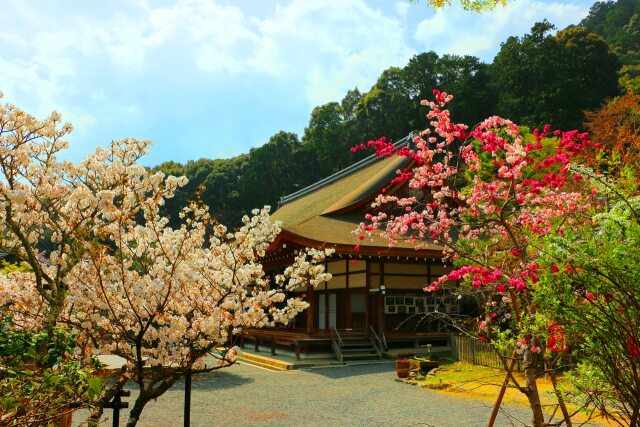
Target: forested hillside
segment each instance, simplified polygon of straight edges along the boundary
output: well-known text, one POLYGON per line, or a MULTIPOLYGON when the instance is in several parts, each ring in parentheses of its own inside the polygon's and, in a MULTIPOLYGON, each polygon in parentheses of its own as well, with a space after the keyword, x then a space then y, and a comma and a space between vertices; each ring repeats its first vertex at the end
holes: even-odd
POLYGON ((282 131, 272 136, 266 144, 243 155, 230 159, 202 159, 184 164, 166 162, 154 168, 175 175, 186 175, 191 181, 166 208, 172 219, 177 217, 177 206, 183 206, 185 200, 195 198, 196 191, 219 220, 227 224, 237 225, 241 217, 253 208, 268 204, 275 208, 280 197, 304 187, 362 158, 362 152, 351 153, 349 147, 383 136, 395 140, 425 126, 425 110, 418 101, 430 97, 434 87, 454 94, 456 98, 450 105, 454 121, 475 124, 485 117, 498 114, 534 128, 549 123, 556 129, 584 128, 585 112, 597 110, 609 100, 633 88, 640 74, 638 51, 640 24, 640 0, 620 0, 616 2, 599 2, 594 4, 588 16, 577 26, 558 31, 546 21, 535 24, 529 33, 522 37, 509 37, 490 65, 472 56, 440 55, 428 51, 415 56, 403 68, 391 67, 384 71, 373 86, 365 93, 356 88, 347 92, 342 100, 315 107, 302 136, 282 131), (624 75, 618 80, 621 67, 624 75))
POLYGON ((620 82, 624 89, 637 93, 640 88, 640 0, 619 0, 615 2, 597 2, 591 7, 589 15, 580 23, 582 27, 603 37, 610 47, 618 56, 623 65, 621 72, 620 82))

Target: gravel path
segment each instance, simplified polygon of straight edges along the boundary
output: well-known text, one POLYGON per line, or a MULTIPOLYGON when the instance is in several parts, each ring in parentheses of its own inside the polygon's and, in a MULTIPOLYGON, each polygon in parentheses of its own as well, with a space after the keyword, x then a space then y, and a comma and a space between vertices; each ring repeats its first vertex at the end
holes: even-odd
MULTIPOLYGON (((272 372, 247 365, 236 365, 223 370, 194 376, 192 395, 192 426, 388 426, 412 426, 465 427, 484 426, 491 409, 489 402, 463 397, 454 397, 396 382, 393 363, 315 369, 300 371, 272 372)), ((184 382, 180 382, 156 401, 148 404, 138 425, 142 427, 165 427, 182 426, 184 382)), ((522 420, 531 419, 527 408, 516 406, 508 408, 510 413, 522 420)), ((513 424, 502 414, 497 426, 524 425, 516 420, 513 424)), ((123 411, 121 425, 126 424, 126 410, 123 411)), ((133 401, 136 390, 128 400, 133 401)), ((111 419, 104 424, 110 427, 111 419)), ((111 415, 110 409, 105 414, 111 415)), ((79 421, 83 418, 74 416, 79 421)))

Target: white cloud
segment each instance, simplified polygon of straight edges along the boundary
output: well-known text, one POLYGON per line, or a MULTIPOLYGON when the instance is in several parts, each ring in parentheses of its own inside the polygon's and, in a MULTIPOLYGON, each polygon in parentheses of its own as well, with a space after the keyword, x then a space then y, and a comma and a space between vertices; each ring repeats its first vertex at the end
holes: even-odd
POLYGON ((394 5, 395 12, 401 17, 403 18, 407 17, 410 7, 411 6, 408 1, 397 1, 394 5))
MULTIPOLYGON (((179 0, 167 6, 157 8, 153 2, 139 1, 120 13, 116 8, 104 14, 67 14, 50 20, 32 10, 33 30, 16 39, 11 28, 0 30, 0 42, 24 49, 25 43, 34 54, 26 62, 45 68, 49 83, 56 85, 84 66, 83 61, 102 61, 107 57, 117 72, 137 76, 146 75, 155 65, 149 57, 156 56, 170 58, 167 62, 195 68, 205 73, 260 74, 302 83, 310 105, 337 99, 348 89, 357 85, 367 90, 382 70, 392 65, 403 65, 414 52, 404 41, 404 30, 398 18, 371 7, 361 0, 347 2, 312 0, 295 0, 257 18, 235 6, 219 4, 211 0, 179 0), (66 25, 53 25, 51 21, 71 21, 66 25)), ((398 13, 406 13, 406 8, 397 6, 398 13)))
POLYGON ((405 44, 403 27, 398 20, 366 5, 364 1, 338 2, 315 0, 295 0, 287 6, 277 7, 274 15, 259 22, 258 27, 260 42, 257 56, 251 64, 254 69, 258 70, 263 67, 265 71, 292 78, 302 75, 305 81, 305 91, 311 106, 334 100, 339 100, 347 90, 357 86, 367 90, 382 70, 393 65, 403 65, 415 51, 405 44))
POLYGON ((567 3, 546 3, 535 0, 516 0, 491 13, 479 14, 472 12, 465 11, 459 6, 454 6, 437 11, 434 15, 421 21, 418 25, 415 32, 415 39, 427 50, 434 50, 439 53, 449 53, 461 55, 477 55, 488 61, 499 50, 500 44, 510 35, 522 35, 528 32, 535 22, 546 19, 561 29, 571 24, 575 24, 588 13, 588 8, 580 5, 567 3))

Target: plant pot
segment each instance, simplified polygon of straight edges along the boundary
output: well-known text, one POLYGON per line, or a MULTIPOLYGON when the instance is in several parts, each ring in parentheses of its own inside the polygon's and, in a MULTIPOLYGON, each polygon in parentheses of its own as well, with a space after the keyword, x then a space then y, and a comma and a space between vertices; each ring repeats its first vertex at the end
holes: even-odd
POLYGON ((398 378, 407 378, 409 375, 410 370, 408 369, 397 368, 396 370, 398 378))
POLYGON ((72 412, 67 412, 60 416, 58 420, 58 427, 71 427, 72 421, 72 412))
POLYGON ((397 359, 395 363, 396 367, 396 369, 406 369, 406 370, 410 369, 410 360, 408 359, 397 359))

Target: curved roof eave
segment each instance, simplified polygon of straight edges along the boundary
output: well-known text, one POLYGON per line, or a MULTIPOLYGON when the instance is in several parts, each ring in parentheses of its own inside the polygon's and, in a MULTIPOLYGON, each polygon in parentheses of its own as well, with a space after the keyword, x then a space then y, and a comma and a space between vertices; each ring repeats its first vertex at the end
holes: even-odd
POLYGON ((287 230, 282 230, 278 237, 270 246, 267 250, 267 253, 273 252, 284 244, 289 243, 301 247, 306 247, 320 249, 330 248, 335 250, 336 254, 346 254, 366 256, 394 256, 405 257, 428 258, 442 258, 443 252, 443 248, 437 245, 431 245, 430 247, 418 249, 406 244, 402 246, 388 246, 372 244, 368 244, 368 242, 361 242, 359 251, 355 249, 355 245, 350 243, 340 243, 321 241, 294 233, 287 230))

